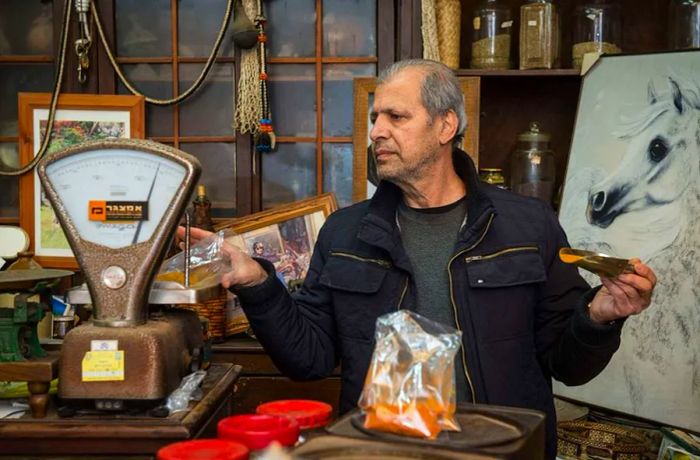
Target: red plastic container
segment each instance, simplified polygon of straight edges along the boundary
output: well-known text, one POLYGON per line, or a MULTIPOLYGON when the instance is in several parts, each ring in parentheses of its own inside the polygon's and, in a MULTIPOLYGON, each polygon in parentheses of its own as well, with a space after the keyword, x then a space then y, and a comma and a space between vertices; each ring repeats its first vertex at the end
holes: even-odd
POLYGON ((249 457, 249 449, 244 445, 240 443, 228 440, 216 439, 201 439, 199 440, 184 441, 168 445, 158 450, 157 455, 157 460, 247 460, 249 457))
POLYGON ((330 421, 332 410, 332 406, 323 402, 312 400, 294 399, 273 401, 261 404, 256 409, 256 413, 270 415, 282 415, 294 418, 298 423, 301 430, 316 428, 324 426, 330 421))
POLYGON ((276 415, 263 415, 247 414, 228 417, 219 421, 217 429, 219 438, 238 442, 253 450, 263 449, 275 440, 283 446, 292 446, 297 442, 300 430, 297 422, 292 418, 276 415))

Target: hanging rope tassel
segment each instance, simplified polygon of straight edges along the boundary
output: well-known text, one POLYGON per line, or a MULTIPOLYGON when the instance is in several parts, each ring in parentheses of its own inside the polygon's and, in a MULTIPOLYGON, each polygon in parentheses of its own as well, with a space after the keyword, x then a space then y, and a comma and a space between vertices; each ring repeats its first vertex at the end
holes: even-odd
POLYGON ((276 146, 276 136, 272 127, 268 93, 268 78, 266 56, 266 47, 267 37, 264 31, 266 20, 263 14, 262 0, 257 0, 258 4, 258 14, 255 19, 255 23, 258 29, 258 55, 260 67, 259 81, 261 98, 261 110, 262 116, 260 119, 258 129, 255 135, 255 150, 261 153, 267 153, 273 151, 276 146))

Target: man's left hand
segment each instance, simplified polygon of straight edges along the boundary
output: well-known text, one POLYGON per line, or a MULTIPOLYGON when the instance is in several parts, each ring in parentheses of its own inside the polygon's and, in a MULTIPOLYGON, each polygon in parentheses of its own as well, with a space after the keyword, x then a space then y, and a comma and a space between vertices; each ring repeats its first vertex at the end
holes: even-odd
POLYGON ((652 269, 636 258, 629 261, 634 268, 634 273, 624 273, 615 278, 600 278, 603 286, 598 292, 589 306, 589 316, 595 323, 606 324, 615 320, 640 313, 650 305, 653 290, 657 280, 656 276, 652 269))

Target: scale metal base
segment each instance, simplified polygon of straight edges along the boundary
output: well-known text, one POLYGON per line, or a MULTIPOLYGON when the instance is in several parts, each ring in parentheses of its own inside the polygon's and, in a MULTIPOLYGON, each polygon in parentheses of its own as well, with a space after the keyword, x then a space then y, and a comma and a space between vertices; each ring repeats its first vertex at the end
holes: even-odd
POLYGON ((175 389, 186 374, 199 368, 204 349, 202 325, 196 313, 189 310, 173 308, 152 314, 148 322, 139 326, 124 328, 105 327, 86 324, 72 330, 65 336, 59 368, 59 394, 66 404, 94 402, 94 407, 100 409, 119 409, 127 405, 128 401, 139 401, 145 404, 157 405, 175 389), (94 344, 115 340, 124 354, 123 380, 101 381, 83 381, 83 362, 86 352, 94 350, 94 344), (109 406, 104 405, 106 401, 110 401, 109 406))

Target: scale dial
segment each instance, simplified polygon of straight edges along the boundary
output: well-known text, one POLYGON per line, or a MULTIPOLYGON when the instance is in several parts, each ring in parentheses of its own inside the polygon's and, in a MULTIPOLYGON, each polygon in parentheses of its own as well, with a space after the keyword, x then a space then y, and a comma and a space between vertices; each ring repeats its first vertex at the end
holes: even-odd
POLYGON ((93 323, 98 326, 117 327, 135 326, 146 322, 148 313, 147 302, 152 282, 164 255, 167 242, 173 234, 201 172, 201 165, 197 159, 177 149, 146 140, 116 139, 83 143, 54 153, 39 164, 38 174, 47 196, 53 207, 85 277, 93 304, 93 323))
POLYGON ((46 166, 46 174, 71 221, 82 239, 103 246, 116 249, 134 245, 149 240, 163 218, 177 192, 182 186, 187 172, 184 166, 168 158, 142 151, 126 149, 90 150, 79 155, 65 156, 46 166))

